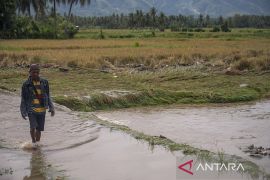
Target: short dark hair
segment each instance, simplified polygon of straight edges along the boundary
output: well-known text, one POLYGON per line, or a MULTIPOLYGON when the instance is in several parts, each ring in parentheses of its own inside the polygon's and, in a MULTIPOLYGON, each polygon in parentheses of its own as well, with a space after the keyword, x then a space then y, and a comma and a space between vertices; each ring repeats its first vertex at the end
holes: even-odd
POLYGON ((40 68, 38 64, 31 64, 29 69, 29 73, 30 72, 34 70, 40 70, 40 68))

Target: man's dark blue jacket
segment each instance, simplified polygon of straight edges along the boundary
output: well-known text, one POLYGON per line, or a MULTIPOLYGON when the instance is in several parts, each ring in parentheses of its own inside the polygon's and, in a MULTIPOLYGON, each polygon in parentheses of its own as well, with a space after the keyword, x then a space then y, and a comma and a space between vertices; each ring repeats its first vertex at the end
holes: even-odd
MULTIPOLYGON (((30 76, 29 76, 28 80, 25 81, 22 86, 21 95, 21 103, 20 107, 21 115, 24 117, 28 116, 29 113, 32 113, 32 111, 31 107, 33 99, 35 99, 34 88, 32 84, 32 80, 30 76)), ((41 90, 44 96, 43 97, 44 106, 47 110, 49 107, 49 111, 54 111, 54 104, 53 106, 52 100, 50 96, 49 84, 47 80, 42 78, 40 78, 40 84, 41 90)))

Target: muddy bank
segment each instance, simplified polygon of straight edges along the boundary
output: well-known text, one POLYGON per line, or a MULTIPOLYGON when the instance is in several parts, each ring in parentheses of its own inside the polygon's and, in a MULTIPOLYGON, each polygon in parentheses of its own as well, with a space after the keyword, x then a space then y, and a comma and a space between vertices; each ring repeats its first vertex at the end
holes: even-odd
POLYGON ((219 105, 208 107, 190 107, 181 106, 169 108, 159 107, 161 108, 141 108, 107 112, 100 112, 94 113, 101 119, 120 124, 125 125, 131 128, 148 134, 157 136, 162 135, 178 143, 185 143, 198 148, 209 150, 215 152, 222 152, 233 155, 237 155, 254 162, 264 169, 269 173, 270 171, 270 158, 267 156, 263 158, 259 159, 250 156, 242 151, 243 148, 253 144, 256 146, 270 147, 270 135, 269 131, 270 127, 270 101, 263 101, 252 104, 246 105, 231 105, 229 106, 219 105))

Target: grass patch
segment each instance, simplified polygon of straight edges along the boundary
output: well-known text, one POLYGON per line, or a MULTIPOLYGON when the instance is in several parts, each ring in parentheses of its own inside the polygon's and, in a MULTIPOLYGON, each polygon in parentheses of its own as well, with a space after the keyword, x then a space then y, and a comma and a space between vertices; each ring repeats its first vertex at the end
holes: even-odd
MULTIPOLYGON (((164 32, 156 31, 150 30, 152 29, 137 29, 139 30, 133 29, 102 29, 102 30, 104 34, 107 38, 151 38, 155 37, 162 38, 211 38, 226 39, 224 40, 231 38, 232 40, 252 38, 270 38, 270 30, 268 29, 243 28, 238 29, 236 28, 231 30, 233 31, 229 33, 219 32, 209 32, 212 30, 209 28, 205 28, 204 27, 203 32, 172 32, 168 29, 167 28, 164 32), (154 35, 153 34, 154 31, 154 35)), ((75 38, 93 38, 93 39, 97 37, 100 31, 100 29, 81 29, 75 36, 75 38)))
POLYGON ((257 89, 251 88, 249 89, 244 89, 234 93, 223 93, 225 94, 216 93, 210 92, 212 93, 204 92, 200 93, 195 93, 191 91, 178 91, 150 90, 146 90, 137 93, 124 95, 119 97, 112 97, 108 95, 100 93, 91 95, 89 99, 81 99, 73 97, 55 97, 55 101, 60 104, 64 105, 74 110, 87 111, 103 110, 110 109, 125 108, 143 106, 148 106, 161 105, 181 103, 184 104, 191 103, 195 104, 202 103, 228 103, 249 101, 258 99, 260 96, 257 89))
MULTIPOLYGON (((233 76, 212 72, 208 72, 203 69, 183 68, 166 69, 155 72, 143 72, 129 73, 129 71, 114 73, 106 73, 91 69, 81 69, 79 68, 71 69, 67 72, 62 72, 55 68, 51 69, 41 69, 41 76, 49 80, 53 99, 57 102, 75 110, 92 111, 106 109, 110 109, 125 108, 143 106, 150 106, 172 104, 187 104, 210 103, 229 103, 250 101, 262 98, 269 97, 270 87, 270 73, 248 73, 243 75, 233 76), (246 84, 243 86, 240 84, 246 84)), ((0 79, 1 89, 16 91, 19 93, 23 81, 27 79, 28 69, 24 68, 2 68, 0 71, 0 79)))
POLYGON ((76 98, 60 96, 58 96, 54 98, 55 102, 56 102, 67 107, 68 107, 73 110, 78 111, 91 111, 91 108, 87 106, 88 105, 84 102, 76 98))
POLYGON ((0 50, 3 51, 23 51, 23 48, 10 46, 0 45, 0 50))

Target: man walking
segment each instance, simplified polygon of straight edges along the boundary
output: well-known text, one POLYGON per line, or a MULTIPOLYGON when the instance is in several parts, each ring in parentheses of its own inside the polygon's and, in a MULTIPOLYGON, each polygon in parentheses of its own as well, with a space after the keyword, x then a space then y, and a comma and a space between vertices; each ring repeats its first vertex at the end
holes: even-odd
POLYGON ((22 117, 22 118, 26 120, 27 115, 28 116, 30 124, 30 133, 32 140, 33 146, 34 148, 38 146, 40 141, 41 135, 41 131, 44 131, 45 119, 46 111, 49 107, 49 112, 51 112, 51 116, 54 116, 55 113, 54 106, 51 99, 50 94, 49 84, 47 80, 40 77, 39 75, 40 69, 38 64, 32 64, 31 66, 30 64, 29 74, 29 78, 23 83, 21 93, 21 102, 20 109, 22 117))

